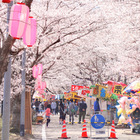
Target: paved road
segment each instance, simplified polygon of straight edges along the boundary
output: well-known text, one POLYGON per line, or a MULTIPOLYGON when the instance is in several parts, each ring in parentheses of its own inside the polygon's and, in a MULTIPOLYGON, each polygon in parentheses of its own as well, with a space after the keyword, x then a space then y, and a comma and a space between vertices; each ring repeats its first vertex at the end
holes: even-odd
MULTIPOLYGON (((61 137, 62 129, 62 125, 59 124, 59 115, 53 115, 55 116, 51 116, 51 121, 48 128, 45 124, 41 125, 33 125, 33 134, 35 138, 31 139, 34 140, 58 140, 58 137, 61 137)), ((75 123, 76 124, 66 124, 67 136, 72 138, 70 139, 73 140, 79 140, 86 139, 84 138, 80 138, 82 133, 83 124, 79 124, 75 123)), ((135 134, 130 132, 132 131, 129 129, 115 129, 116 133, 116 137, 120 140, 140 140, 140 134, 135 134)), ((93 131, 92 134, 93 135, 95 131, 95 128, 94 130, 92 126, 90 130, 90 126, 90 123, 86 123, 87 133, 89 137, 90 137, 90 131, 91 129, 93 131)), ((98 137, 104 136, 102 137, 108 137, 108 132, 104 135, 97 135, 93 137, 98 137)), ((90 120, 90 119, 87 115, 86 117, 86 121, 89 122, 90 120)), ((85 140, 90 140, 97 139, 97 138, 86 138, 87 139, 85 140)), ((78 122, 78 118, 75 118, 75 122, 78 122)), ((110 134, 111 126, 110 128, 109 126, 109 136, 110 134)), ((68 117, 67 115, 66 122, 68 122, 68 117)), ((108 131, 107 127, 103 127, 107 129, 108 131)), ((100 139, 98 138, 98 140, 102 139, 100 137, 100 139)), ((106 138, 102 138, 103 139, 108 139, 106 138)))

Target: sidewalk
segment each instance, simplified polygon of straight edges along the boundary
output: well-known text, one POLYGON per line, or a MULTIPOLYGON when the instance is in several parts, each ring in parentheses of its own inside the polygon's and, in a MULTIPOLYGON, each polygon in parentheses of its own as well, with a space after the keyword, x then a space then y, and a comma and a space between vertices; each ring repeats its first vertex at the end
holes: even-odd
MULTIPOLYGON (((58 137, 61 137, 62 131, 62 125, 59 124, 59 115, 53 115, 55 116, 51 116, 51 121, 48 128, 45 124, 41 125, 33 125, 33 133, 34 139, 28 139, 31 140, 58 140, 58 137)), ((67 136, 72 138, 70 139, 72 140, 81 140, 84 138, 80 138, 82 133, 83 124, 79 124, 75 123, 76 124, 66 124, 67 136)), ((136 134, 132 133, 130 129, 116 129, 116 137, 120 140, 140 140, 140 134, 136 134)), ((89 137, 90 137, 90 123, 86 123, 87 133, 89 137)), ((90 117, 88 116, 86 116, 86 121, 90 121, 90 117)), ((93 140, 92 138, 85 138, 83 139, 89 140, 93 140)), ((78 122, 78 118, 79 117, 75 118, 75 122, 78 122)), ((110 134, 111 126, 110 128, 109 126, 109 136, 110 134)), ((68 117, 67 115, 66 122, 68 122, 68 117)), ((94 130, 95 132, 95 130, 92 126, 92 130, 94 130)), ((108 137, 108 134, 105 135, 108 137)), ((106 126, 105 127, 106 129, 106 126)))
MULTIPOLYGON (((18 133, 18 135, 16 134, 10 133, 10 137, 9 140, 58 140, 58 137, 61 137, 62 131, 62 125, 59 124, 59 115, 53 115, 55 116, 51 116, 51 121, 48 128, 45 124, 32 125, 32 135, 25 135, 24 137, 20 137, 18 133)), ((72 124, 67 123, 66 125, 67 135, 69 137, 71 137, 71 140, 82 140, 84 139, 89 140, 93 140, 93 138, 84 138, 80 138, 82 133, 83 124, 78 124, 78 117, 76 118, 75 116, 75 121, 76 123, 72 125, 72 124)), ((115 129, 116 133, 116 138, 117 136, 118 140, 140 140, 140 134, 136 134, 132 133, 130 129, 115 129)), ((86 123, 87 133, 89 137, 90 137, 90 123, 86 123)), ((86 116, 86 121, 89 122, 90 122, 90 117, 88 116, 86 116)), ((109 134, 110 136, 111 125, 109 128, 109 134)), ((68 122, 69 115, 68 117, 67 115, 66 122, 68 122)), ((95 132, 95 130, 91 125, 92 130, 94 130, 95 132)), ((107 128, 105 125, 104 128, 107 128)), ((105 135, 108 137, 108 134, 105 135)), ((100 140, 99 138, 98 140, 100 140)), ((96 136, 97 138, 97 135, 96 136)))

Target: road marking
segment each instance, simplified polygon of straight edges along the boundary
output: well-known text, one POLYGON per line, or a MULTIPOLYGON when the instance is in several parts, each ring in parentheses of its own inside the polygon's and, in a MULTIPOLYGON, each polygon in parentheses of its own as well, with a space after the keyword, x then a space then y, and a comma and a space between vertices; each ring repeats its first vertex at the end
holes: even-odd
POLYGON ((45 122, 42 126, 42 140, 46 140, 46 124, 45 122))

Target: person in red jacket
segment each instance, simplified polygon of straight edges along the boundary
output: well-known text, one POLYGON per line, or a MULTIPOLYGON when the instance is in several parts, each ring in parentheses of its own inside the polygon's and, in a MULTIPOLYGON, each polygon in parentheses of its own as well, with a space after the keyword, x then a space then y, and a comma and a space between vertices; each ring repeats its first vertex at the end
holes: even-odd
POLYGON ((44 113, 47 121, 46 124, 47 128, 50 121, 51 109, 51 105, 49 104, 48 103, 47 108, 43 114, 44 116, 44 113))

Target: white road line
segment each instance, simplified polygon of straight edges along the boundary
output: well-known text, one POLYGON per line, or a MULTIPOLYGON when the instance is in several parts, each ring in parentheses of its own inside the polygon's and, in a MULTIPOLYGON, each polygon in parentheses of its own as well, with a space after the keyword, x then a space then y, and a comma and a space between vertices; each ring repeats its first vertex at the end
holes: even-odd
POLYGON ((42 126, 42 140, 46 140, 46 124, 45 122, 42 126))

